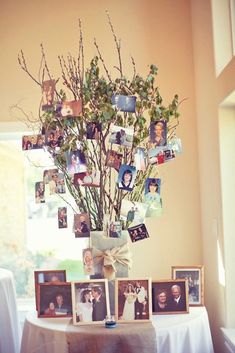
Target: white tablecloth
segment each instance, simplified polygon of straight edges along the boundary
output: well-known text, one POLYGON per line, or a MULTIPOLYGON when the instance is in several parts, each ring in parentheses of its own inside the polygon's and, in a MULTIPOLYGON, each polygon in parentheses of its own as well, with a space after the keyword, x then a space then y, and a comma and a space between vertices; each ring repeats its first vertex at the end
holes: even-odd
MULTIPOLYGON (((153 316, 152 322, 156 330, 157 346, 157 353, 214 353, 213 349, 208 319, 207 312, 205 307, 190 307, 190 314, 166 315, 161 315, 153 316)), ((29 312, 26 317, 23 334, 21 349, 21 353, 68 353, 68 348, 66 340, 66 334, 69 330, 74 331, 77 327, 69 326, 70 318, 37 318, 36 312, 29 312)), ((87 326, 87 330, 93 331, 91 326, 87 326)), ((107 328, 107 334, 109 332, 107 328)))
POLYGON ((14 285, 12 272, 4 269, 0 269, 0 353, 18 353, 20 349, 20 330, 17 310, 15 290, 14 285))

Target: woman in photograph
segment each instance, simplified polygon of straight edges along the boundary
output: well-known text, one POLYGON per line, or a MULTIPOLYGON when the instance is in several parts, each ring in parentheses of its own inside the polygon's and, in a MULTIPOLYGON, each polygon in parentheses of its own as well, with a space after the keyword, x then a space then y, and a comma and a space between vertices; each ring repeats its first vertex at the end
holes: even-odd
POLYGON ((79 322, 92 322, 92 316, 93 308, 92 299, 91 290, 87 289, 84 289, 81 294, 81 302, 78 302, 77 305, 77 314, 79 318, 79 322))
POLYGON ((153 148, 159 146, 165 146, 166 144, 165 128, 165 124, 162 122, 160 121, 156 121, 158 122, 153 123, 153 125, 151 126, 153 130, 153 136, 151 139, 151 147, 153 148))
POLYGON ((84 274, 90 275, 94 274, 93 262, 92 249, 89 248, 84 250, 83 259, 83 264, 84 274))
POLYGON ((123 320, 134 320, 135 318, 135 302, 137 298, 137 295, 135 291, 134 286, 130 283, 129 283, 126 288, 124 292, 125 301, 124 306, 122 317, 123 320))
POLYGON ((148 191, 145 195, 145 201, 150 203, 153 202, 157 203, 161 203, 161 198, 158 192, 159 187, 156 179, 151 179, 148 185, 148 191))
POLYGON ((167 302, 167 291, 163 289, 161 289, 157 291, 157 297, 155 310, 156 312, 165 311, 167 310, 168 303, 167 302))
POLYGON ((122 180, 120 181, 118 187, 119 185, 119 188, 127 190, 132 190, 131 184, 132 182, 132 176, 133 178, 132 171, 130 169, 126 169, 123 174, 122 176, 122 180))
POLYGON ((46 315, 53 316, 57 315, 55 313, 55 304, 52 302, 50 302, 48 307, 49 308, 45 309, 44 314, 46 315))

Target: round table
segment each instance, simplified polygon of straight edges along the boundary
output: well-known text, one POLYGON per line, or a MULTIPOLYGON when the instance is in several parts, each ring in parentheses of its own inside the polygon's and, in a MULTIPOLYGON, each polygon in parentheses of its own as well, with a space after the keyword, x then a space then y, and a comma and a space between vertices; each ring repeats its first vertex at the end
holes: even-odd
POLYGON ((18 353, 20 348, 20 329, 16 301, 15 289, 14 284, 13 275, 10 271, 0 268, 0 353, 18 353))
MULTIPOLYGON (((152 323, 155 329, 156 334, 157 346, 156 353, 214 353, 213 348, 206 307, 190 307, 190 314, 162 315, 157 315, 152 317, 152 323)), ((26 317, 22 340, 21 353, 69 353, 67 338, 68 333, 77 332, 78 335, 85 331, 90 334, 92 339, 95 339, 95 325, 77 326, 70 325, 71 318, 37 318, 37 312, 29 312, 26 317)), ((119 334, 115 327, 112 334, 119 334)), ((129 324, 117 324, 127 328, 129 324)), ((112 329, 105 329, 108 333, 112 329)), ((98 351, 95 353, 103 353, 98 351)), ((146 325, 140 324, 137 325, 146 325)))

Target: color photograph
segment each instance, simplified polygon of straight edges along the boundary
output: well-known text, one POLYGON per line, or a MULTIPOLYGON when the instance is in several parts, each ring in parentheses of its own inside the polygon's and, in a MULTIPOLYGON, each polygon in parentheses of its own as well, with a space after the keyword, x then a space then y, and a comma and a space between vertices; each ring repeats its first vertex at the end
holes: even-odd
POLYGON ((85 213, 81 214, 75 214, 74 217, 74 229, 75 237, 78 238, 86 237, 90 237, 90 224, 89 215, 85 213))
POLYGON ((110 143, 113 144, 121 145, 125 147, 131 148, 132 147, 134 131, 132 128, 125 128, 120 126, 112 125, 111 128, 111 134, 109 140, 110 143))
POLYGON ((132 191, 133 187, 134 189, 134 184, 136 176, 136 168, 132 166, 126 165, 121 165, 118 176, 117 184, 119 189, 122 189, 128 191, 132 191))

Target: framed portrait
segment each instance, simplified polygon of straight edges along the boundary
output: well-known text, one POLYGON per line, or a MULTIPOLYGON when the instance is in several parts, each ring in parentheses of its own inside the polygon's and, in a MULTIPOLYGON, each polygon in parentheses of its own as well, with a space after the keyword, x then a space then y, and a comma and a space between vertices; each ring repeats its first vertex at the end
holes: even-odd
POLYGON ((172 278, 175 279, 179 279, 186 278, 188 281, 188 295, 189 305, 192 306, 203 306, 204 304, 204 268, 201 264, 197 266, 172 266, 172 278))
POLYGON ((110 316, 109 294, 108 289, 108 284, 107 279, 95 279, 93 280, 86 280, 74 282, 71 283, 72 291, 72 298, 73 320, 73 324, 76 325, 95 324, 104 322, 106 316, 110 316))
POLYGON ((188 285, 186 279, 176 279, 172 280, 152 280, 152 308, 153 314, 173 314, 188 313, 189 309, 188 308, 188 285))
POLYGON ((139 278, 135 279, 121 278, 115 280, 115 312, 116 320, 123 323, 128 322, 142 322, 149 321, 151 317, 152 311, 151 281, 149 278, 139 278))
POLYGON ((36 270, 38 271, 34 271, 35 292, 36 310, 38 310, 38 293, 37 289, 39 284, 42 283, 49 283, 54 282, 52 283, 62 282, 66 282, 66 270, 36 270))
POLYGON ((46 318, 54 317, 52 318, 59 317, 72 317, 72 308, 71 285, 70 281, 66 283, 54 282, 50 282, 48 283, 40 283, 37 288, 38 296, 38 317, 48 317, 46 318))

